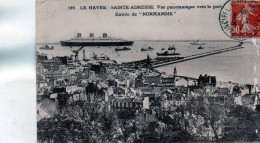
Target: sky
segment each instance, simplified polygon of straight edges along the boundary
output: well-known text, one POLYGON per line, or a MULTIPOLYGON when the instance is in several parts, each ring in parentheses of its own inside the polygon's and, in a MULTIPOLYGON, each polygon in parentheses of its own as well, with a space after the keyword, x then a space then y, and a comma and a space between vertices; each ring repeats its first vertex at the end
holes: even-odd
POLYGON ((58 42, 61 40, 67 40, 75 36, 79 31, 84 37, 88 37, 89 33, 95 33, 95 36, 100 36, 104 33, 107 33, 112 36, 119 37, 130 40, 194 40, 198 39, 203 40, 230 40, 221 29, 218 18, 220 10, 220 8, 214 9, 198 9, 198 8, 187 10, 188 9, 168 10, 159 10, 155 7, 158 5, 173 6, 184 6, 188 5, 191 6, 210 5, 223 6, 227 0, 185 0, 187 1, 179 0, 103 0, 97 0, 99 1, 91 0, 36 0, 36 43, 53 42, 58 42), (110 7, 110 6, 121 5, 152 5, 157 9, 150 10, 114 10, 110 9, 104 10, 79 10, 79 6, 98 6, 100 5, 110 7), (174 12, 173 16, 164 17, 160 16, 151 16, 147 17, 139 15, 135 17, 131 16, 120 17, 115 16, 115 12, 155 12, 153 11, 174 12), (68 10, 68 6, 75 6, 77 10, 68 10))

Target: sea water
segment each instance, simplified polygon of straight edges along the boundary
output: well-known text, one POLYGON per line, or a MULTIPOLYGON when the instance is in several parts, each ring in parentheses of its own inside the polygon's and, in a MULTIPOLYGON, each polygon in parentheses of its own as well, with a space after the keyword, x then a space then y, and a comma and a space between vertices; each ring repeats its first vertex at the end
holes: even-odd
MULTIPOLYGON (((175 66, 177 69, 177 74, 179 75, 193 77, 198 78, 200 74, 204 75, 205 74, 213 76, 217 76, 216 77, 218 81, 230 81, 240 83, 252 83, 257 82, 257 79, 260 79, 260 72, 256 69, 260 68, 260 62, 258 57, 257 59, 257 50, 255 46, 251 43, 244 43, 244 48, 236 50, 218 54, 200 58, 175 64, 173 64, 157 68, 160 72, 165 72, 168 74, 172 74, 175 66)), ((187 56, 230 47, 238 45, 239 43, 234 41, 234 42, 229 41, 225 42, 221 41, 206 41, 206 45, 202 45, 203 49, 198 49, 199 45, 192 45, 190 41, 135 41, 135 43, 131 46, 131 50, 127 51, 115 51, 115 47, 84 47, 79 53, 79 59, 83 59, 83 49, 85 50, 86 59, 93 57, 93 53, 99 56, 108 56, 110 59, 115 60, 119 63, 126 62, 135 61, 145 59, 148 54, 151 58, 155 58, 157 52, 163 52, 162 48, 168 49, 168 47, 174 45, 177 52, 181 54, 181 56, 187 56), (149 46, 155 49, 152 51, 141 51, 141 48, 148 48, 149 46)), ((44 44, 37 44, 36 49, 39 53, 43 53, 47 54, 49 58, 56 56, 69 56, 73 54, 72 51, 77 49, 80 47, 72 47, 62 46, 58 43, 54 44, 47 44, 50 46, 54 46, 54 50, 41 50, 40 47, 44 44)))

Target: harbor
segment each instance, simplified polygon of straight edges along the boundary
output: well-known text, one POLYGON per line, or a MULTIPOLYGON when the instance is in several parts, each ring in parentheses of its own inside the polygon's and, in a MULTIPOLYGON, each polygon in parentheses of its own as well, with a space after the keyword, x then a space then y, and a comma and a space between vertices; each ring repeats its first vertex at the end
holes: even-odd
MULTIPOLYGON (((176 52, 180 53, 182 57, 193 59, 194 60, 187 60, 184 63, 182 60, 176 61, 177 60, 171 61, 175 65, 169 64, 165 64, 168 62, 164 61, 165 65, 156 68, 162 72, 171 73, 172 71, 172 66, 176 66, 184 75, 193 77, 201 73, 205 73, 209 72, 218 75, 225 75, 227 76, 221 80, 226 80, 251 83, 253 80, 253 74, 247 74, 252 73, 251 69, 245 67, 252 67, 256 64, 260 64, 259 62, 254 63, 254 55, 251 53, 255 53, 255 49, 253 45, 248 43, 244 43, 244 48, 237 50, 232 50, 232 52, 224 52, 203 57, 194 59, 194 55, 201 56, 200 54, 214 51, 218 53, 218 50, 237 46, 240 42, 216 42, 212 41, 207 43, 207 45, 203 45, 204 49, 201 50, 197 49, 199 46, 190 44, 191 41, 184 42, 180 41, 164 41, 160 42, 146 41, 135 41, 135 43, 131 46, 131 50, 127 51, 115 51, 115 47, 84 47, 85 53, 86 58, 91 58, 94 53, 98 55, 107 55, 111 59, 115 60, 118 64, 126 63, 137 62, 141 63, 145 61, 148 54, 151 59, 156 59, 157 55, 156 53, 160 53, 162 48, 168 49, 169 45, 174 45, 176 49, 176 52), (152 51, 140 51, 143 47, 147 48, 150 46, 155 49, 152 51), (214 63, 222 63, 221 65, 215 66, 206 62, 209 60, 214 63), (241 69, 245 69, 240 73, 240 76, 231 73, 236 73, 237 71, 241 71, 241 69), (196 68, 192 68, 188 64, 192 64, 196 68), (206 64, 207 69, 204 68, 206 64), (191 70, 194 72, 187 72, 191 70)), ((79 49, 81 47, 76 47, 62 46, 58 43, 51 43, 47 44, 56 47, 52 50, 41 50, 42 44, 37 45, 36 49, 39 49, 39 52, 46 54, 50 58, 57 56, 70 56, 74 51, 79 49)), ((83 50, 78 51, 78 60, 81 61, 83 60, 83 50)), ((153 64, 159 65, 161 61, 157 61, 158 62, 153 64)), ((201 42, 205 43, 204 41, 201 42)))
POLYGON ((213 55, 222 53, 231 51, 236 50, 243 48, 245 47, 242 46, 236 46, 234 47, 226 48, 218 50, 202 53, 189 56, 184 57, 183 59, 179 59, 175 60, 176 59, 171 59, 156 61, 155 62, 152 67, 155 68, 161 67, 166 65, 180 63, 180 62, 184 62, 186 61, 195 59, 204 57, 213 55))
POLYGON ((227 52, 244 48, 242 44, 240 44, 238 45, 233 47, 225 48, 217 50, 210 51, 192 55, 187 56, 183 57, 180 57, 181 54, 179 53, 171 53, 167 51, 166 51, 162 53, 157 53, 157 58, 152 59, 151 60, 149 56, 147 56, 147 59, 140 60, 138 61, 128 62, 122 63, 123 65, 128 66, 138 66, 142 67, 148 64, 150 64, 152 68, 156 68, 172 64, 174 64, 191 60, 213 55, 222 53, 227 52), (162 58, 158 56, 163 56, 163 58, 162 58), (167 57, 167 56, 171 56, 171 57, 167 57), (175 57, 172 57, 173 55, 175 57))

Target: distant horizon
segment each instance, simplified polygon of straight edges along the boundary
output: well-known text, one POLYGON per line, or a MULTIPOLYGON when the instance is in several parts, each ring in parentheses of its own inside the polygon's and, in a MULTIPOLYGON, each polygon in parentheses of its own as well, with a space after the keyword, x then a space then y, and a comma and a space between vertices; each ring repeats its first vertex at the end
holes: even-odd
MULTIPOLYGON (((193 40, 131 40, 134 41, 145 41, 150 42, 148 41, 155 42, 191 42, 196 41, 195 39, 193 40)), ((239 42, 241 41, 235 40, 200 40, 198 41, 211 42, 239 42)), ((35 42, 35 44, 60 44, 60 41, 56 42, 35 42)), ((251 42, 245 41, 242 42, 246 43, 250 43, 251 42)))

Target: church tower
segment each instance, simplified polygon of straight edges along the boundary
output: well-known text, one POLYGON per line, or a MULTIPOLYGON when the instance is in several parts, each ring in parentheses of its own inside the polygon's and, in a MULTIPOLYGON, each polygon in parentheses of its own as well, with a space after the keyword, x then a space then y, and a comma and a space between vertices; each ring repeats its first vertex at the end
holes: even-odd
POLYGON ((173 71, 174 79, 174 87, 176 87, 176 82, 177 70, 175 66, 174 69, 174 73, 173 71))

